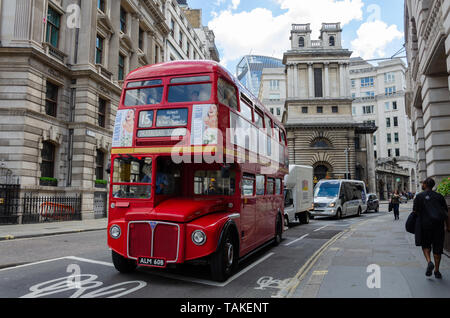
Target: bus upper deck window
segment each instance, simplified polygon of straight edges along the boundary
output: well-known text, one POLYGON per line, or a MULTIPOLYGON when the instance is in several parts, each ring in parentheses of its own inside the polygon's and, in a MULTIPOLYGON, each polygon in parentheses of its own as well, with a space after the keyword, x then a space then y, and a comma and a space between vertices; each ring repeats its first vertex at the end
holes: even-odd
POLYGON ((170 84, 178 84, 169 86, 168 103, 188 102, 202 102, 211 100, 212 83, 192 83, 195 82, 205 82, 210 81, 210 76, 194 76, 196 77, 191 77, 175 78, 171 79, 170 84))
POLYGON ((236 110, 237 110, 237 101, 236 90, 232 85, 228 83, 224 80, 220 78, 219 77, 218 84, 218 98, 219 102, 232 108, 236 110))
POLYGON ((143 88, 131 89, 127 90, 125 95, 124 106, 134 106, 153 105, 160 104, 162 100, 163 92, 163 87, 154 87, 150 88, 143 88))

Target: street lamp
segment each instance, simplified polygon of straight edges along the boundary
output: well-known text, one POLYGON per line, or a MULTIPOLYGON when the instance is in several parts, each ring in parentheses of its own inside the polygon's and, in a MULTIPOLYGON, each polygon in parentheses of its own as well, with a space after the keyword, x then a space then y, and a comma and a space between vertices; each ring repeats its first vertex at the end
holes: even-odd
POLYGON ((346 174, 345 179, 350 179, 349 174, 350 176, 349 169, 349 156, 350 148, 346 148, 344 151, 344 152, 346 156, 346 174))

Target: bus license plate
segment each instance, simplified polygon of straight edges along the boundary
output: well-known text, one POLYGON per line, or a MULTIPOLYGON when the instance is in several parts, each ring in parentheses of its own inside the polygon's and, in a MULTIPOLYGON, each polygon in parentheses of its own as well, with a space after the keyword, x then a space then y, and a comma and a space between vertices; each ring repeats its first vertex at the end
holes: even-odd
POLYGON ((138 259, 138 265, 141 266, 156 267, 161 268, 165 268, 166 266, 166 260, 164 259, 158 258, 140 257, 138 259))

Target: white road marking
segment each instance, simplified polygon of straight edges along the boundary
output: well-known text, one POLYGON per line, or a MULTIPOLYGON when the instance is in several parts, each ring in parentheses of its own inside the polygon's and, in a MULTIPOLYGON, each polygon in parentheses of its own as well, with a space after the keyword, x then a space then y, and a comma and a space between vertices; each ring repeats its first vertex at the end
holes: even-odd
POLYGON ((195 283, 205 285, 216 287, 225 287, 233 281, 264 261, 276 253, 270 253, 248 266, 244 269, 228 279, 226 282, 221 283, 208 280, 189 277, 176 274, 161 272, 150 272, 155 275, 166 278, 179 280, 187 282, 195 283))
POLYGON ((297 239, 286 244, 285 245, 285 246, 289 246, 307 237, 308 236, 310 235, 308 234, 305 235, 297 239))
MULTIPOLYGON (((203 279, 199 279, 175 274, 160 272, 150 272, 157 276, 189 282, 212 286, 219 287, 224 287, 253 268, 266 260, 276 253, 269 253, 255 262, 249 265, 244 269, 228 279, 225 283, 219 283, 203 279)), ((15 269, 57 261, 64 260, 70 260, 83 262, 96 264, 111 267, 115 266, 111 263, 72 256, 68 256, 64 257, 46 260, 17 266, 3 269, 0 270, 0 272, 8 270, 15 269)))
POLYGON ((313 231, 316 232, 317 232, 329 226, 330 225, 326 225, 324 226, 319 228, 313 231))
POLYGON ((68 257, 64 257, 52 259, 41 261, 31 263, 27 264, 20 265, 12 267, 4 268, 5 269, 0 269, 0 272, 9 270, 14 269, 15 269, 32 266, 35 265, 43 264, 56 261, 63 260, 70 258, 70 256, 68 257))
POLYGON ((66 258, 69 259, 84 262, 96 264, 112 267, 114 267, 115 266, 111 263, 107 262, 99 261, 88 259, 72 256, 66 258))

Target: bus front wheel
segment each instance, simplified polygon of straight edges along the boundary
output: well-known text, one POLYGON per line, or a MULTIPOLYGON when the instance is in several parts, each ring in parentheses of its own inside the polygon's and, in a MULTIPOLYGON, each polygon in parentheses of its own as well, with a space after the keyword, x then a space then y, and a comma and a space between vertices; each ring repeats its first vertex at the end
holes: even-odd
POLYGON ((115 267, 119 272, 124 273, 128 273, 132 272, 137 268, 137 264, 136 261, 125 258, 119 254, 113 251, 112 252, 112 257, 113 263, 115 267))
POLYGON ((239 253, 236 241, 233 236, 231 231, 228 230, 226 235, 224 239, 221 243, 219 248, 211 257, 211 273, 213 280, 223 282, 229 278, 237 266, 238 260, 238 253, 239 253))

